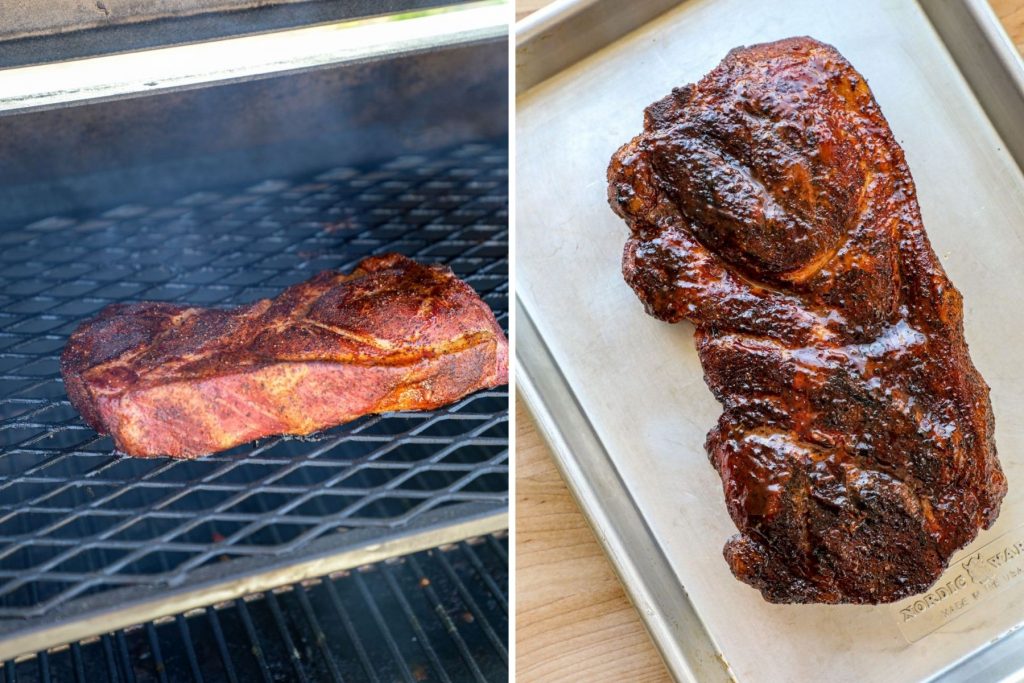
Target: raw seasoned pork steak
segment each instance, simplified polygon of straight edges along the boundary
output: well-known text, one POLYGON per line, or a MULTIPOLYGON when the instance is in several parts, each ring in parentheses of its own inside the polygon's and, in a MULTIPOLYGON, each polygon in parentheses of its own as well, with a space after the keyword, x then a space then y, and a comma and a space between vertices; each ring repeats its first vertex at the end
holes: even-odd
POLYGON ((261 437, 279 434, 306 434, 371 413, 438 408, 474 391, 507 383, 508 344, 489 307, 446 267, 422 265, 398 254, 363 259, 351 274, 325 271, 273 298, 231 310, 206 309, 165 303, 131 303, 110 305, 74 331, 62 355, 61 366, 69 398, 91 427, 113 438, 118 449, 130 455, 188 458, 221 450, 261 437))
POLYGON ((926 590, 942 573, 953 553, 995 522, 1007 485, 996 456, 988 387, 970 360, 963 332, 962 298, 945 274, 926 237, 908 165, 865 81, 834 48, 806 37, 735 49, 697 84, 679 88, 647 109, 643 132, 615 153, 608 172, 610 204, 631 228, 623 259, 623 274, 651 315, 669 322, 691 320, 707 383, 725 410, 705 445, 724 485, 725 500, 739 533, 726 543, 724 556, 734 574, 773 602, 876 603, 892 601, 926 590))

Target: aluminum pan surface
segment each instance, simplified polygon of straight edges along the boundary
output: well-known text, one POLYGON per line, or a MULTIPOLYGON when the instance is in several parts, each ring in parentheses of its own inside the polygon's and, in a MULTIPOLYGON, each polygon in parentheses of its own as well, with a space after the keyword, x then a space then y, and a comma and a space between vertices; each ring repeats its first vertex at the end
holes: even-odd
POLYGON ((669 326, 648 317, 619 274, 619 260, 627 229, 606 205, 604 171, 613 150, 641 130, 643 108, 676 86, 699 79, 733 47, 805 33, 835 45, 867 79, 906 154, 916 180, 926 228, 939 257, 964 296, 967 335, 974 360, 991 386, 997 421, 997 443, 1011 486, 998 524, 975 542, 978 548, 1024 522, 1024 468, 1019 454, 1024 443, 1024 366, 1015 355, 1024 345, 1024 324, 1015 319, 1024 285, 1024 179, 919 7, 909 2, 759 2, 755 0, 692 0, 526 93, 518 101, 518 292, 699 613, 739 680, 919 680, 935 673, 1013 627, 1024 610, 1024 592, 1019 585, 911 645, 901 636, 893 607, 772 606, 762 601, 758 593, 733 579, 720 555, 723 543, 736 531, 725 509, 717 475, 707 462, 702 442, 721 410, 704 385, 688 324, 669 326))

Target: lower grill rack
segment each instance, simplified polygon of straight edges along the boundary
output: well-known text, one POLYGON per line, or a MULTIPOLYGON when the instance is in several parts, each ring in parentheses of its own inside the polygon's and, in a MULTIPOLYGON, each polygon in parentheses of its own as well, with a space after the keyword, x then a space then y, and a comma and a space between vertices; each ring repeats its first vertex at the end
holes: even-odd
POLYGON ((180 610, 190 594, 246 579, 249 592, 297 579, 279 573, 307 559, 342 558, 319 573, 381 560, 380 547, 398 555, 505 528, 508 493, 508 395, 505 388, 479 392, 440 410, 370 416, 307 438, 272 438, 192 461, 126 458, 114 454, 112 441, 93 432, 69 405, 59 373, 59 355, 72 329, 106 305, 121 301, 164 300, 211 306, 234 306, 272 295, 325 269, 348 270, 364 256, 397 251, 423 262, 447 264, 477 291, 508 329, 507 155, 505 142, 467 145, 437 154, 402 157, 373 167, 335 168, 309 178, 269 180, 249 188, 193 194, 162 207, 121 206, 98 216, 46 219, 27 226, 0 227, 0 659, 20 654, 10 642, 31 630, 35 649, 48 642, 50 628, 132 606, 121 626, 180 610))
POLYGON ((201 681, 208 683, 259 681, 328 681, 341 682, 506 681, 508 676, 508 539, 502 534, 483 537, 267 592, 103 635, 3 664, 3 680, 9 683, 40 683, 52 681, 97 682, 201 681))

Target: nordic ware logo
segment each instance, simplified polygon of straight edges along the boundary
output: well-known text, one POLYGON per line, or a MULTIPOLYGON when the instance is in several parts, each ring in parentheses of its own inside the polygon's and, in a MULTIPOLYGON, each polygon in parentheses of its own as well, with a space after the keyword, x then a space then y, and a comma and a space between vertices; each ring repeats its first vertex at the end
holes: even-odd
POLYGON ((991 577, 994 571, 990 565, 983 560, 980 550, 974 554, 969 558, 961 563, 963 568, 975 583, 982 584, 991 577))
POLYGON ((1008 600, 1010 588, 1019 589, 1024 575, 1024 527, 1010 531, 951 565, 943 577, 925 594, 912 597, 895 604, 899 628, 908 641, 913 642, 934 631, 996 595, 1008 600))

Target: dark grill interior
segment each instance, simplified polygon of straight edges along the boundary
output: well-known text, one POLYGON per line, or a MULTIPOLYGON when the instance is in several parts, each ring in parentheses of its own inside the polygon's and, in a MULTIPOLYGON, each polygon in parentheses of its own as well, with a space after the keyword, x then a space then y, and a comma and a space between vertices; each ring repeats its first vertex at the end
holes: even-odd
POLYGON ((364 255, 396 251, 424 261, 446 263, 481 294, 507 328, 507 155, 505 142, 465 146, 437 155, 399 158, 374 168, 337 168, 310 178, 268 181, 246 189, 195 194, 162 207, 122 206, 98 216, 46 219, 27 226, 0 229, 0 618, 40 616, 72 599, 121 587, 183 585, 197 567, 216 565, 231 575, 229 559, 244 556, 285 558, 311 540, 332 535, 343 546, 344 531, 358 527, 378 530, 381 537, 437 507, 481 503, 503 509, 507 502, 507 391, 482 391, 440 411, 373 416, 306 438, 272 438, 195 461, 131 459, 113 454, 111 441, 85 426, 67 401, 57 361, 68 334, 85 318, 116 301, 163 300, 229 307, 272 295, 325 269, 349 269, 364 255))
POLYGON ((77 683, 170 681, 241 682, 272 681, 420 682, 425 681, 506 681, 508 676, 508 575, 507 538, 491 536, 374 565, 332 578, 325 578, 113 633, 3 665, 5 682, 73 681, 77 683))

